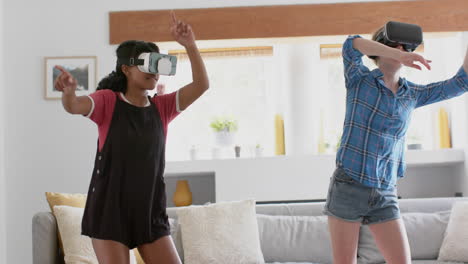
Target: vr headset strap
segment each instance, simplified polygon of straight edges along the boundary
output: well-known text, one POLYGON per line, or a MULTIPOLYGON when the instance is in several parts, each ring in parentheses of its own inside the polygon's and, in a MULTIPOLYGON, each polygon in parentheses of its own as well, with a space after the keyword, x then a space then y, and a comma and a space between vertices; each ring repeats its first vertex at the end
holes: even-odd
POLYGON ((129 66, 144 65, 144 60, 136 58, 135 57, 136 49, 136 45, 135 45, 132 50, 132 52, 130 58, 119 58, 118 61, 119 64, 127 65, 129 66))
POLYGON ((119 64, 133 66, 140 65, 144 65, 144 60, 140 59, 130 58, 119 58, 118 61, 119 64))

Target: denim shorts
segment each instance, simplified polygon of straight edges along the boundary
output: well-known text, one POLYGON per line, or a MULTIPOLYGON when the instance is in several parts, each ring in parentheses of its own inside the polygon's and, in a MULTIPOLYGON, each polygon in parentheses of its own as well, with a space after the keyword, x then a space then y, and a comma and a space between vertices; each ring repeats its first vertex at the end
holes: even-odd
POLYGON ((351 177, 341 168, 337 168, 333 174, 331 179, 325 206, 323 213, 349 222, 359 222, 365 225, 384 222, 400 218, 400 211, 398 205, 396 189, 395 187, 388 189, 381 189, 369 187, 362 184, 351 177))

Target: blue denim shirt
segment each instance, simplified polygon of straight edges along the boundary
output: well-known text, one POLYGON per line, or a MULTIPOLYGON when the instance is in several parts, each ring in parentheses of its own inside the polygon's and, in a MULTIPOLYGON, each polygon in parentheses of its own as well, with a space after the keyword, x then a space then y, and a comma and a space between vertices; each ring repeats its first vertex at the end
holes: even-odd
POLYGON ((345 85, 347 90, 346 103, 346 112, 341 144, 336 157, 337 166, 341 167, 353 178, 366 186, 387 189, 395 186, 398 177, 403 177, 406 168, 404 160, 405 146, 405 136, 409 123, 412 111, 416 108, 458 96, 468 91, 468 76, 462 67, 455 76, 448 80, 425 85, 417 85, 400 77, 398 92, 395 94, 385 86, 383 79, 383 73, 378 69, 371 71, 362 63, 362 53, 353 48, 353 39, 361 36, 351 36, 345 41, 342 52, 344 64, 345 85))

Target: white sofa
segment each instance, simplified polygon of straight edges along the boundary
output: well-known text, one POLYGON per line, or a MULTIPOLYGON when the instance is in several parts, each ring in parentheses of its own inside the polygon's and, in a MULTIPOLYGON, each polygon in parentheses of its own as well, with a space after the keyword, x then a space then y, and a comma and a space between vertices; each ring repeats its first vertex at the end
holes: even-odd
MULTIPOLYGON (((331 252, 326 229, 324 218, 322 211, 324 203, 314 203, 261 204, 257 204, 256 209, 260 235, 260 243, 266 263, 297 263, 326 263, 331 262, 331 252), (297 222, 301 227, 290 225, 297 222)), ((413 263, 425 264, 440 263, 436 260, 453 204, 458 201, 468 201, 468 198, 432 198, 428 199, 406 199, 400 200, 400 206, 403 218, 408 220, 408 235, 412 252, 413 263)), ((50 212, 38 212, 32 219, 33 264, 55 264, 60 263, 60 253, 58 249, 56 220, 50 212)), ((367 227, 361 228, 358 256, 359 263, 383 263, 381 256, 375 247, 367 227)), ((180 229, 174 227, 173 237, 179 252, 183 254, 183 246, 179 235, 180 229)), ((177 219, 176 208, 168 208, 168 216, 174 219, 173 223, 177 226, 177 219)))

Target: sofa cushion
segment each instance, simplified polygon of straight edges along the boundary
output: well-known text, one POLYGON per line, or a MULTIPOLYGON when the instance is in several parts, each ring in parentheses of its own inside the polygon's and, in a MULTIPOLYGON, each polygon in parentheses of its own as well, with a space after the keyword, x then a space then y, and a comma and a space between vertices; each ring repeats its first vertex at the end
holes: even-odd
POLYGON ((435 260, 416 260, 411 262, 413 263, 411 264, 462 264, 459 262, 442 262, 435 260))
POLYGON ((280 262, 305 262, 332 263, 332 252, 331 243, 326 216, 275 216, 258 214, 257 219, 259 227, 260 239, 262 251, 266 262, 271 262, 275 261, 280 262))
MULTIPOLYGON (((53 210, 54 206, 69 206, 73 207, 84 208, 86 204, 87 195, 80 193, 74 193, 72 194, 68 193, 46 192, 46 199, 48 203, 51 210, 52 214, 55 214, 53 210)), ((133 250, 137 260, 137 264, 145 264, 140 255, 137 248, 133 250)), ((57 232, 59 242, 60 252, 64 252, 61 235, 60 236, 60 232, 57 232)))
MULTIPOLYGON (((46 199, 49 205, 51 211, 53 215, 54 214, 53 210, 54 206, 67 206, 83 208, 85 207, 87 195, 79 193, 71 194, 67 193, 45 192, 46 199)), ((62 241, 59 231, 57 234, 58 236, 60 249, 62 253, 63 252, 63 248, 62 241)))
POLYGON ((260 245, 258 227, 255 211, 255 200, 246 200, 248 201, 228 202, 223 202, 202 206, 194 206, 184 207, 177 210, 178 222, 181 228, 182 238, 184 253, 184 263, 189 264, 221 263, 226 264, 251 263, 264 263, 263 257, 260 245))
MULTIPOLYGON (((179 224, 178 223, 178 219, 173 218, 169 218, 171 236, 175 246, 180 259, 183 261, 184 259, 183 251, 182 238, 181 228, 179 224)), ((143 263, 140 264, 144 264, 144 261, 143 263)))
MULTIPOLYGON (((461 264, 463 263, 457 262, 442 262, 435 260, 416 260, 412 261, 412 264, 461 264)), ((272 262, 268 263, 265 264, 317 264, 319 263, 303 262, 272 262)), ((362 262, 358 261, 358 264, 368 264, 363 262, 362 262)))
POLYGON ((74 207, 83 208, 85 207, 87 195, 85 194, 77 193, 73 194, 65 193, 47 192, 45 193, 47 201, 52 212, 55 205, 64 205, 74 207))
MULTIPOLYGON (((450 211, 444 211, 446 212, 430 213, 403 213, 402 217, 407 233, 411 251, 411 256, 413 260, 422 259, 422 260, 429 259, 437 259, 438 254, 449 219, 450 215, 450 211)), ((375 241, 368 226, 363 226, 361 229, 359 243, 358 254, 360 259, 366 263, 383 263, 384 259, 376 245, 375 241)))
POLYGON ((448 225, 446 234, 443 240, 438 260, 441 261, 451 261, 468 262, 468 202, 457 202, 453 207, 448 225))
POLYGON ((303 262, 273 262, 269 263, 265 263, 268 264, 319 264, 319 263, 303 262))
MULTIPOLYGON (((58 227, 61 232, 65 256, 65 263, 77 263, 98 264, 97 258, 94 251, 91 240, 89 237, 81 235, 81 223, 84 211, 84 208, 79 208, 67 206, 56 206, 53 208, 57 221, 58 227)), ((133 251, 130 251, 130 263, 135 264, 136 260, 133 251)))
MULTIPOLYGON (((442 262, 435 260, 415 260, 411 262, 413 263, 411 264, 462 264, 459 262, 442 262)), ((272 262, 268 263, 265 264, 317 264, 319 263, 303 262, 272 262)), ((364 264, 363 262, 359 262, 358 260, 358 264, 364 264)))

